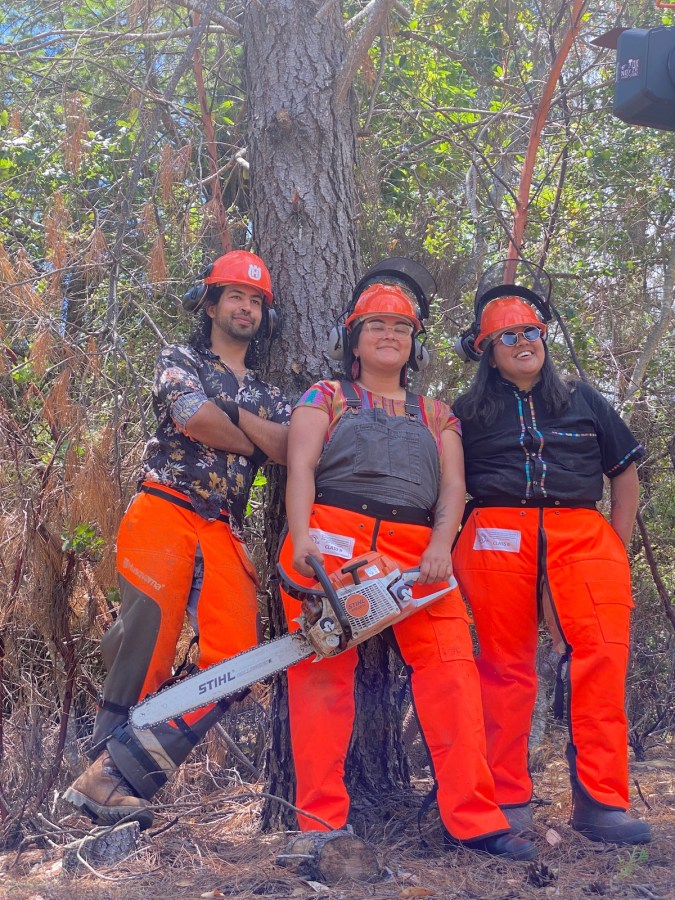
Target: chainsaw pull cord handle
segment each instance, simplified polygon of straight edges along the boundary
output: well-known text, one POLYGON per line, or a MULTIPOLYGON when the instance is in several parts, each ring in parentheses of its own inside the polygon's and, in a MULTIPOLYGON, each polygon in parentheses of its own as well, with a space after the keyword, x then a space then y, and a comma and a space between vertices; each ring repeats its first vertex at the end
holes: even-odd
POLYGON ((307 556, 304 561, 313 569, 318 581, 321 585, 335 616, 339 623, 343 631, 344 640, 347 642, 351 641, 353 637, 351 626, 340 604, 334 588, 323 566, 316 557, 307 556))

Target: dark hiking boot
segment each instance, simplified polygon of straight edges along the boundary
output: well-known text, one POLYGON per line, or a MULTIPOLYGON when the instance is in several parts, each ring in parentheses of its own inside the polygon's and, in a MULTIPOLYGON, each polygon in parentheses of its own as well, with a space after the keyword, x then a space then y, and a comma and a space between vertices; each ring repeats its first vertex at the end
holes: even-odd
POLYGON ((501 807, 502 811, 507 819, 510 827, 511 834, 517 835, 526 839, 531 840, 536 836, 534 825, 532 810, 530 804, 523 804, 525 805, 510 807, 501 807))
POLYGON ((537 858, 538 852, 534 843, 510 833, 462 841, 462 845, 472 850, 481 851, 491 855, 516 861, 532 860, 537 858))
POLYGON ((142 830, 152 826, 153 815, 145 800, 139 798, 114 764, 109 754, 104 751, 96 760, 64 793, 64 799, 76 807, 96 824, 103 825, 113 825, 122 819, 137 820, 142 830))
POLYGON ((573 796, 573 810, 571 820, 572 827, 591 841, 622 844, 632 844, 647 843, 651 841, 651 830, 649 825, 644 821, 632 818, 624 810, 610 809, 602 806, 580 791, 575 790, 573 796))

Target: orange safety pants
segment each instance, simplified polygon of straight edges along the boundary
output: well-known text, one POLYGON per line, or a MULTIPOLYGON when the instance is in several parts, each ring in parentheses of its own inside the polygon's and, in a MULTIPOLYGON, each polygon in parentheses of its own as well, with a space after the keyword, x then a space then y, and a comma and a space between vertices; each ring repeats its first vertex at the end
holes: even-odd
POLYGON ((572 781, 600 804, 619 809, 628 808, 627 722, 623 704, 628 657, 630 611, 632 603, 628 560, 621 540, 601 514, 591 509, 517 508, 490 507, 474 509, 463 527, 453 553, 454 572, 472 611, 480 645, 479 664, 489 761, 495 780, 497 802, 505 806, 522 805, 532 798, 532 782, 528 769, 528 742, 537 688, 535 661, 540 609, 554 634, 563 640, 569 657, 567 680, 569 743, 567 752, 572 781))
MULTIPOLYGON (((200 653, 198 667, 204 668, 257 644, 257 622, 256 575, 244 544, 233 535, 226 520, 207 521, 192 510, 174 504, 171 498, 186 499, 180 492, 160 486, 167 499, 142 492, 133 499, 121 522, 117 542, 117 561, 121 600, 118 618, 102 639, 102 653, 108 672, 103 689, 103 697, 95 723, 91 756, 96 757, 106 743, 117 761, 110 739, 112 732, 127 721, 129 707, 156 690, 172 673, 178 639, 182 630, 194 572, 196 548, 199 544, 204 562, 204 576, 197 607, 200 653)), ((212 705, 143 733, 158 751, 152 758, 165 775, 183 761, 193 747, 222 715, 220 708, 212 705)), ((151 795, 163 781, 160 776, 156 785, 144 785, 143 796, 151 795)))
MULTIPOLYGON (((461 840, 508 831, 508 822, 495 803, 493 781, 487 764, 479 685, 467 615, 458 589, 392 628, 399 653, 411 673, 412 695, 421 730, 429 751, 437 785, 437 799, 442 822, 453 837, 461 840)), ((358 658, 356 648, 319 662, 304 661, 287 670, 291 737, 296 775, 296 805, 304 811, 320 817, 336 829, 345 826, 349 810, 349 799, 344 781, 345 764, 355 716, 354 677, 358 658)), ((373 549, 394 559, 402 570, 417 566, 429 540, 429 527, 385 521, 334 507, 315 505, 311 510, 310 527, 355 539, 353 557, 373 549)), ((292 542, 288 536, 281 547, 280 561, 284 569, 301 584, 312 584, 292 569, 292 542)), ((294 620, 300 613, 300 603, 281 591, 290 630, 298 629, 294 620)), ((305 831, 323 828, 315 820, 299 814, 299 827, 305 831)), ((345 559, 324 555, 327 573, 346 563, 345 559)), ((416 597, 438 589, 438 584, 415 588, 416 597)))

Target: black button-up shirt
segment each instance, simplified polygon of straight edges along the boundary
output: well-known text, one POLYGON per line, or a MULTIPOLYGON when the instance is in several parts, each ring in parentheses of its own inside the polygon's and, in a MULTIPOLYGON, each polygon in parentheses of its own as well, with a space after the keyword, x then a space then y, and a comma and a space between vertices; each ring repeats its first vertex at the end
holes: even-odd
POLYGON ((573 383, 570 405, 564 413, 554 416, 547 410, 541 395, 541 381, 528 392, 521 391, 512 383, 499 378, 496 389, 502 393, 503 409, 489 426, 461 418, 466 471, 467 491, 476 499, 494 496, 505 496, 523 499, 601 500, 603 490, 603 473, 612 479, 644 454, 644 450, 617 413, 599 392, 583 382, 573 383))

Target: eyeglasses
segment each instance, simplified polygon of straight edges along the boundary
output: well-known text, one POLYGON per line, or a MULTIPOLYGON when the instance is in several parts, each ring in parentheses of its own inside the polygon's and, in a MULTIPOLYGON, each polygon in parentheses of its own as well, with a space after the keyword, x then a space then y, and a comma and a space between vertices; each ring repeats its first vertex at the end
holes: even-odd
POLYGON ((500 342, 509 347, 515 347, 521 334, 527 342, 534 342, 544 335, 542 329, 536 326, 529 326, 521 331, 506 331, 493 341, 493 344, 500 342))
POLYGON ((378 337, 382 337, 391 332, 397 338, 404 338, 412 336, 413 330, 413 325, 401 322, 392 325, 388 325, 381 321, 377 320, 367 320, 363 326, 363 330, 372 335, 378 337))

